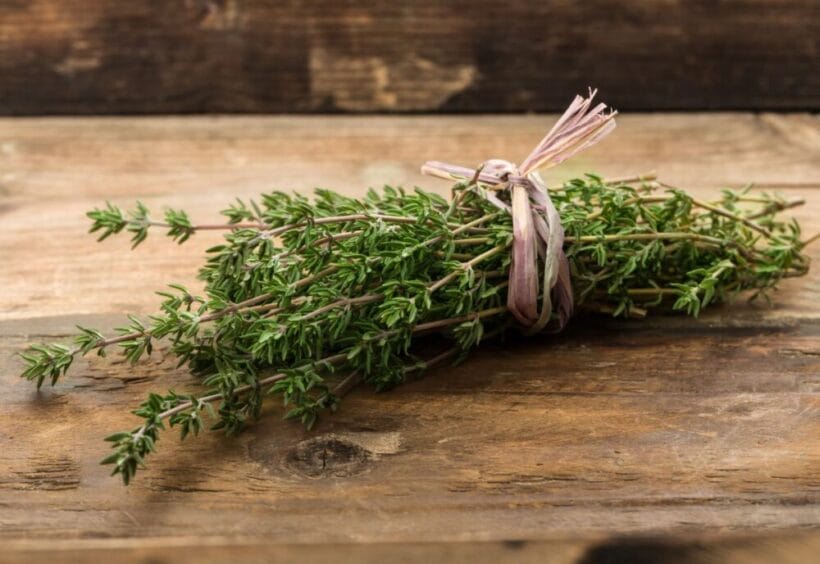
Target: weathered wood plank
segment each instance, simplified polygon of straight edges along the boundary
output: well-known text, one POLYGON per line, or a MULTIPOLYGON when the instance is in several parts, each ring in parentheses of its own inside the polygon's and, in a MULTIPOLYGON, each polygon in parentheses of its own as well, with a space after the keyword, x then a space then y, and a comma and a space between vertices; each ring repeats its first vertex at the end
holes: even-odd
MULTIPOLYGON (((130 252, 126 237, 96 245, 87 232, 86 211, 108 199, 129 207, 138 198, 157 210, 165 206, 184 207, 200 222, 220 221, 219 211, 237 196, 248 199, 273 188, 309 191, 318 185, 356 196, 385 183, 420 186, 447 194, 447 183, 419 175, 419 166, 429 158, 474 165, 494 156, 521 161, 552 123, 553 116, 507 117, 496 116, 360 118, 355 117, 306 117, 15 119, 0 120, 0 217, 5 228, 0 239, 0 257, 10 257, 1 273, 0 318, 20 318, 58 314, 122 311, 150 314, 158 302, 152 291, 171 281, 192 282, 204 250, 220 238, 218 233, 198 234, 195 240, 180 248, 154 236, 136 252, 130 252), (107 276, 99 276, 103 264, 107 276)), ((666 181, 708 197, 724 186, 741 187, 748 183, 815 201, 820 183, 820 115, 654 114, 619 118, 619 129, 610 139, 546 175, 554 182, 591 171, 615 178, 656 169, 666 181)), ((796 290, 783 296, 778 306, 813 313, 805 302, 816 298, 816 287, 801 282, 786 285, 796 290)), ((794 210, 808 234, 820 231, 820 215, 813 206, 794 210)))
MULTIPOLYGON (((62 538, 190 535, 192 531, 282 538, 294 542, 479 538, 496 540, 604 532, 641 533, 716 527, 722 529, 771 529, 812 526, 820 516, 818 467, 820 326, 816 320, 799 324, 711 329, 709 323, 620 322, 576 322, 571 331, 559 337, 486 348, 461 366, 431 372, 427 378, 388 394, 355 391, 335 416, 325 418, 311 434, 279 419, 280 409, 270 405, 264 420, 236 440, 210 434, 180 444, 172 435, 164 438, 150 466, 126 492, 97 462, 107 449, 100 437, 136 422, 127 412, 151 389, 190 389, 194 381, 160 353, 134 370, 121 362, 92 359, 78 363, 73 377, 55 389, 36 394, 28 383, 12 378, 19 362, 10 356, 32 337, 21 335, 0 340, 4 386, 2 422, 5 438, 0 460, 1 537, 62 538)), ((83 317, 49 319, 50 333, 68 333, 83 317)))
POLYGON ((6 553, 0 557, 6 564, 29 563, 34 561, 72 563, 119 561, 163 563, 168 562, 205 564, 238 561, 248 564, 297 561, 303 564, 354 562, 361 564, 445 562, 449 564, 500 563, 531 564, 605 564, 615 562, 685 562, 689 564, 770 564, 805 564, 813 561, 820 547, 820 535, 802 534, 752 536, 736 535, 729 538, 710 534, 671 539, 665 538, 573 539, 541 541, 512 540, 500 542, 359 543, 285 544, 251 540, 240 544, 235 539, 213 538, 154 539, 118 540, 69 541, 40 546, 30 542, 6 543, 6 553))
POLYGON ((815 0, 734 0, 715 2, 682 0, 584 1, 420 1, 362 0, 313 2, 245 0, 160 0, 124 3, 116 0, 7 0, 0 3, 0 114, 84 113, 269 112, 340 111, 542 111, 563 109, 569 94, 592 84, 603 89, 609 101, 621 109, 820 109, 819 59, 820 9, 815 0))
MULTIPOLYGON (((157 238, 133 254, 117 239, 98 245, 85 234, 84 210, 107 197, 123 203, 138 197, 153 205, 184 206, 206 221, 235 194, 247 197, 267 188, 329 186, 353 195, 382 180, 446 189, 415 173, 423 159, 440 158, 473 164, 492 156, 518 158, 542 135, 546 118, 252 118, 52 119, 0 120, 0 257, 0 377, 0 538, 13 558, 51 558, 62 546, 64 558, 117 554, 134 558, 180 554, 203 537, 223 547, 239 542, 249 556, 290 554, 283 543, 488 541, 490 545, 460 545, 465 560, 482 551, 485 562, 508 556, 504 539, 542 539, 552 544, 557 562, 579 559, 613 534, 788 533, 820 524, 820 347, 820 281, 818 271, 785 284, 774 308, 742 305, 718 309, 699 320, 664 316, 636 322, 578 318, 565 334, 487 347, 459 367, 438 370, 389 394, 354 391, 336 415, 323 419, 313 433, 279 420, 279 407, 268 406, 268 417, 236 440, 210 434, 180 444, 172 434, 164 437, 150 467, 126 490, 97 463, 107 448, 100 437, 135 423, 129 412, 150 389, 192 389, 195 382, 160 351, 135 369, 113 359, 83 358, 66 382, 38 394, 16 376, 21 363, 13 355, 30 341, 68 336, 76 323, 110 329, 128 310, 148 314, 157 302, 149 292, 168 280, 192 282, 207 236, 176 248, 157 238)), ((652 168, 704 195, 716 186, 753 180, 809 202, 796 212, 811 233, 820 229, 820 118, 811 115, 757 115, 624 116, 617 136, 554 174, 555 181, 588 169, 614 177, 652 168)), ((522 548, 521 560, 538 558, 543 545, 522 548)), ((788 545, 794 551, 817 540, 812 535, 788 545)), ((432 553, 407 548, 421 558, 432 553)))

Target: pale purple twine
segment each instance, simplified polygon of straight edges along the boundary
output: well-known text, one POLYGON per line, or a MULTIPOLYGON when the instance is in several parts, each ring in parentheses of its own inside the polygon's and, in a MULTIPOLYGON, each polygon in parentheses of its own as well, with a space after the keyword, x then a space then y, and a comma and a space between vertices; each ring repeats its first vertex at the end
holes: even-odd
POLYGON ((507 306, 520 324, 525 333, 532 334, 544 329, 550 324, 554 308, 557 318, 549 328, 558 331, 564 327, 573 313, 573 298, 568 261, 563 251, 564 234, 559 215, 537 170, 554 166, 596 143, 615 128, 615 111, 606 112, 606 105, 602 103, 591 107, 596 91, 590 90, 588 98, 577 96, 555 125, 519 166, 505 160, 495 159, 485 161, 477 170, 429 160, 421 169, 422 173, 450 180, 475 180, 471 187, 496 206, 511 213, 514 237, 509 281, 507 306), (543 263, 543 273, 540 285, 544 288, 539 305, 539 256, 543 263), (509 190, 509 204, 492 192, 509 190))

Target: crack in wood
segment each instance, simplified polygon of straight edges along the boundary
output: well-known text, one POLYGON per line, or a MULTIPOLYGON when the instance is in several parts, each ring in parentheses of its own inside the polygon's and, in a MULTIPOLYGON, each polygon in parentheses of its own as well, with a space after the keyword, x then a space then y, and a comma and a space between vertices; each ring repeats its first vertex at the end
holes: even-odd
POLYGON ((43 455, 29 460, 24 468, 12 471, 12 476, 4 480, 0 477, 0 489, 55 491, 72 490, 78 488, 80 484, 79 468, 73 459, 65 455, 60 455, 53 457, 43 455))

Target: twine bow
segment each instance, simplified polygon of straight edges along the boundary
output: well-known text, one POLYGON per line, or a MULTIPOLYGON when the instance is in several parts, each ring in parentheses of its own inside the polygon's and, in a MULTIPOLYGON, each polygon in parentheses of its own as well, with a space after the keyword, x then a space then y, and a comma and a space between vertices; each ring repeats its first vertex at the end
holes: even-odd
POLYGON ((539 332, 549 325, 554 310, 557 314, 554 330, 559 331, 565 326, 573 312, 573 298, 568 261, 563 251, 564 234, 559 215, 549 196, 548 190, 537 170, 554 166, 596 143, 615 128, 615 111, 606 112, 606 105, 602 103, 592 107, 592 101, 597 91, 590 90, 588 98, 577 96, 550 131, 519 166, 502 159, 488 160, 475 169, 429 160, 421 169, 421 173, 451 180, 470 180, 485 198, 498 207, 511 212, 513 227, 512 263, 510 268, 507 306, 527 334, 539 332), (509 204, 493 192, 509 191, 509 204), (543 270, 540 283, 538 273, 539 259, 543 261, 543 270))

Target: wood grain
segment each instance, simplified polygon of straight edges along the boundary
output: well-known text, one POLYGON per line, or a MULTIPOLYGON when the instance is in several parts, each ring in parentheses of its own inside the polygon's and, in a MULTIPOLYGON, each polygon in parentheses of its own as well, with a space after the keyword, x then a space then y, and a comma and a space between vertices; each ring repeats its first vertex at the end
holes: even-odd
MULTIPOLYGON (((148 314, 157 302, 150 292, 170 279, 190 284, 210 235, 178 248, 156 238, 132 254, 124 241, 92 242, 82 212, 106 198, 125 204, 139 197, 154 207, 186 205, 196 217, 209 221, 230 198, 272 188, 308 189, 317 184, 360 195, 366 185, 386 181, 447 189, 416 174, 423 159, 438 158, 473 164, 492 156, 519 158, 541 137, 549 117, 294 118, 0 119, 0 288, 0 370, 4 388, 0 403, 0 560, 102 558, 175 560, 193 557, 190 547, 213 546, 212 560, 229 553, 255 558, 375 559, 395 548, 408 560, 598 562, 611 553, 634 555, 635 540, 617 541, 621 535, 640 535, 669 558, 688 535, 704 561, 768 561, 812 555, 820 518, 820 274, 785 283, 773 308, 744 305, 714 310, 700 319, 661 316, 635 323, 582 317, 562 335, 487 346, 460 366, 438 370, 389 394, 355 390, 335 416, 324 418, 312 433, 280 420, 280 408, 268 405, 265 419, 236 440, 210 434, 181 443, 169 433, 147 470, 126 490, 97 464, 106 449, 100 437, 135 423, 129 412, 149 390, 191 389, 195 382, 160 351, 134 369, 116 359, 81 359, 66 382, 38 393, 16 376, 21 364, 13 354, 32 341, 63 338, 78 324, 111 328, 129 311, 148 314)), ((820 117, 805 115, 654 115, 624 116, 615 137, 552 175, 553 182, 587 169, 612 177, 655 168, 668 180, 705 195, 720 186, 751 181, 809 201, 797 214, 810 234, 820 229, 820 117)))
POLYGON ((529 1, 470 0, 396 2, 389 0, 264 1, 260 0, 156 0, 137 2, 110 0, 5 0, 0 3, 0 114, 27 114, 229 112, 289 112, 552 111, 563 109, 572 93, 591 85, 601 88, 610 103, 623 110, 716 109, 820 109, 820 46, 820 8, 815 0, 645 0, 529 1))
POLYGON ((267 543, 259 540, 238 544, 222 538, 209 538, 109 540, 53 543, 47 546, 38 546, 33 543, 13 543, 5 546, 11 547, 0 559, 3 563, 14 564, 41 561, 73 563, 119 561, 162 563, 221 563, 229 561, 240 561, 247 564, 297 561, 304 564, 326 564, 342 562, 355 562, 359 564, 446 562, 450 564, 472 564, 476 562, 531 564, 598 564, 650 562, 654 564, 750 564, 758 563, 801 564, 812 562, 820 547, 820 537, 809 533, 792 535, 736 536, 729 538, 712 534, 672 539, 658 537, 589 540, 491 541, 456 542, 328 543, 317 544, 267 543))

